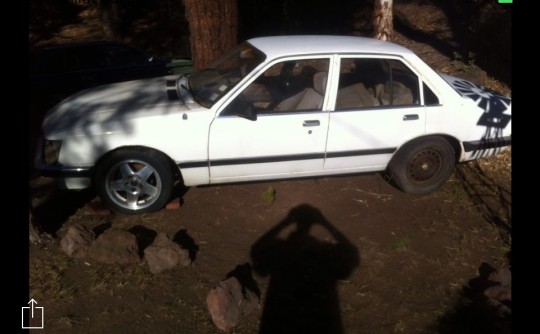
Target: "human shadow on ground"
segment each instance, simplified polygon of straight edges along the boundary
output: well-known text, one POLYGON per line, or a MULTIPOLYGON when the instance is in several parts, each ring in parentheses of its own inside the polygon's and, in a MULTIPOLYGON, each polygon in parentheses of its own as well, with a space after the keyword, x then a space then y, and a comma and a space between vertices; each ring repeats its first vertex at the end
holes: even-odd
POLYGON ((269 280, 260 327, 260 334, 275 333, 285 334, 290 333, 326 333, 341 334, 343 330, 337 285, 339 280, 346 279, 359 264, 359 256, 357 248, 323 216, 319 210, 307 204, 303 204, 292 209, 282 221, 264 235, 252 246, 251 255, 253 266, 256 272, 264 276, 269 276, 269 280), (313 235, 313 231, 325 233, 326 238, 322 239, 313 235))
POLYGON ((511 285, 507 283, 510 279, 508 270, 504 278, 501 274, 493 276, 497 270, 490 265, 484 262, 478 268, 479 275, 468 282, 463 288, 459 299, 454 308, 439 318, 437 328, 433 331, 442 334, 452 334, 456 333, 465 334, 511 334, 511 285))

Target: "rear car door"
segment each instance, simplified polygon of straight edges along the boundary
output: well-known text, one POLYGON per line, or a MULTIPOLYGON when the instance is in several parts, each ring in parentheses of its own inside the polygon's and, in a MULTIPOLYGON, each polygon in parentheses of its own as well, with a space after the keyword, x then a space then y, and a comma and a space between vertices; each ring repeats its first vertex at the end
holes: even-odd
POLYGON ((423 105, 419 76, 398 57, 360 56, 341 56, 339 60, 340 64, 339 77, 334 110, 330 113, 329 129, 324 169, 328 171, 350 172, 377 171, 384 169, 397 148, 405 142, 425 133, 425 109, 423 105))

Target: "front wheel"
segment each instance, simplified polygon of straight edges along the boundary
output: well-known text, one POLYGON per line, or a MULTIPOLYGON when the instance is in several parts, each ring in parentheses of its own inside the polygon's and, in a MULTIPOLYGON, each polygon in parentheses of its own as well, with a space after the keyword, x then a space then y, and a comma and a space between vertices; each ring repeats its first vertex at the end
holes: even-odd
POLYGON ((403 146, 396 154, 388 166, 388 172, 392 182, 404 192, 415 194, 426 194, 434 191, 440 188, 448 179, 454 170, 456 161, 454 150, 446 140, 441 137, 432 137, 430 138, 413 141, 403 146))
POLYGON ((136 214, 156 211, 165 206, 171 195, 173 187, 173 172, 168 160, 164 155, 158 152, 145 149, 130 148, 112 152, 101 161, 96 169, 95 180, 96 190, 101 199, 114 211, 127 214, 136 214))

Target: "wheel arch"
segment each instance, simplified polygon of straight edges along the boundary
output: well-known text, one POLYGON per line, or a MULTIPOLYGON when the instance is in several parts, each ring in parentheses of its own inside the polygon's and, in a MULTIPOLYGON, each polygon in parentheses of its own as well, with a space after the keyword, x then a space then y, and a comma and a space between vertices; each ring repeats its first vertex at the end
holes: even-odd
POLYGON ((129 149, 153 151, 165 157, 169 163, 170 167, 173 172, 175 180, 183 182, 181 171, 178 166, 171 157, 162 151, 155 148, 150 147, 142 145, 123 145, 125 146, 116 147, 115 149, 108 151, 100 156, 97 160, 93 168, 94 172, 91 178, 95 178, 95 167, 101 163, 105 159, 110 155, 116 152, 123 150, 129 149))
POLYGON ((453 149, 455 156, 455 160, 457 164, 461 159, 462 154, 463 150, 462 146, 459 140, 451 135, 445 134, 430 134, 425 136, 416 137, 404 143, 397 148, 389 162, 388 165, 389 166, 397 155, 400 150, 414 142, 428 141, 432 138, 437 137, 444 139, 453 149))

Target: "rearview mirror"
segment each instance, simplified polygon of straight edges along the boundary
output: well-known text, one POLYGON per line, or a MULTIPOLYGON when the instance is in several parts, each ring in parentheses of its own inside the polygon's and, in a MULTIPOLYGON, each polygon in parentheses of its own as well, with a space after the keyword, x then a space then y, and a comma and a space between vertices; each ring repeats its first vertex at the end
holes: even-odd
POLYGON ((238 98, 233 101, 225 108, 221 114, 223 116, 236 116, 248 119, 248 120, 255 121, 257 120, 257 112, 255 107, 251 104, 239 98, 238 98))

